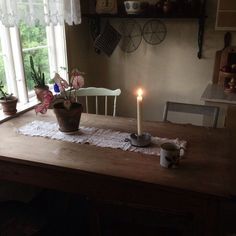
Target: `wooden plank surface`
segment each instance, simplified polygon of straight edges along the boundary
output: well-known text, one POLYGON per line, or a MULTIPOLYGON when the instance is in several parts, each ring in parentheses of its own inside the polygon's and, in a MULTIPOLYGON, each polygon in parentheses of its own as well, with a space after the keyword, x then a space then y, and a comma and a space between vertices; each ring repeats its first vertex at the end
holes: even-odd
POLYGON ((236 11, 236 4, 235 0, 219 0, 219 10, 227 10, 236 11))
MULTIPOLYGON (((228 198, 232 195, 236 195, 235 186, 235 168, 236 159, 231 151, 231 146, 230 135, 228 131, 223 129, 215 129, 198 127, 190 125, 179 125, 157 122, 145 122, 143 126, 145 131, 150 133, 154 136, 170 138, 179 138, 187 140, 188 144, 186 156, 182 161, 179 169, 165 169, 160 166, 158 157, 108 148, 102 148, 94 146, 77 144, 38 137, 30 137, 18 134, 16 129, 33 120, 52 121, 57 122, 54 115, 51 110, 45 116, 37 115, 31 111, 0 125, 1 138, 0 147, 0 178, 22 179, 23 181, 38 185, 43 185, 47 186, 47 180, 57 186, 63 185, 63 188, 67 188, 66 183, 71 181, 71 173, 74 173, 74 186, 84 180, 85 173, 88 177, 88 183, 93 183, 96 187, 96 179, 113 178, 117 179, 149 184, 162 188, 176 189, 228 198), (39 174, 44 171, 46 179, 41 180, 39 174), (27 173, 25 177, 23 173, 27 173)), ((111 129, 128 132, 135 132, 136 128, 136 120, 128 118, 109 117, 87 114, 82 114, 82 125, 86 126, 111 129)))

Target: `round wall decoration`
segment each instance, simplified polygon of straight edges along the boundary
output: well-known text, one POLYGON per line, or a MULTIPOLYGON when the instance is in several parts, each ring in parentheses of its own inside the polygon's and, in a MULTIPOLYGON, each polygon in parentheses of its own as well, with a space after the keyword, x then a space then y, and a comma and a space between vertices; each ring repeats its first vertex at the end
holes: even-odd
POLYGON ((146 42, 152 45, 156 45, 161 43, 165 38, 167 33, 167 30, 165 25, 162 21, 158 20, 154 19, 156 20, 150 20, 145 23, 143 27, 143 37, 146 42))
POLYGON ((122 22, 119 27, 119 32, 121 33, 122 37, 119 45, 123 52, 130 53, 135 51, 139 46, 142 40, 142 30, 140 25, 134 20, 128 20, 122 22))

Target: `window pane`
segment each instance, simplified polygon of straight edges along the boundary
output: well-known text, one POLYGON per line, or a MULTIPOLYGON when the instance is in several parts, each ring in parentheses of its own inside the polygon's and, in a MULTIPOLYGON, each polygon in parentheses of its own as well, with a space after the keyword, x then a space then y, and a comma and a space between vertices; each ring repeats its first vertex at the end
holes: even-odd
POLYGON ((27 86, 29 91, 33 90, 34 86, 34 82, 31 78, 30 58, 30 54, 33 58, 34 62, 36 71, 38 71, 38 66, 40 67, 41 71, 41 72, 45 74, 45 78, 46 84, 50 78, 49 75, 49 65, 48 52, 48 48, 38 48, 36 47, 42 46, 46 46, 47 44, 46 29, 44 26, 38 25, 30 27, 22 23, 21 22, 20 27, 21 41, 23 53, 23 57, 25 72, 27 86))
POLYGON ((45 82, 47 83, 50 78, 49 71, 48 54, 48 50, 49 49, 46 48, 42 49, 31 51, 24 52, 23 55, 24 64, 26 80, 27 84, 28 90, 29 91, 33 90, 34 86, 35 86, 33 81, 31 78, 30 58, 30 55, 32 55, 34 62, 36 71, 38 71, 38 65, 39 65, 41 70, 45 75, 45 82))
POLYGON ((46 29, 45 27, 40 25, 30 26, 26 25, 23 23, 21 23, 19 27, 20 30, 22 47, 23 49, 28 48, 30 48, 42 45, 46 45, 47 43, 46 33, 46 29))
POLYGON ((3 83, 5 86, 5 91, 7 91, 6 76, 4 66, 4 64, 2 50, 2 46, 0 43, 0 79, 3 83))
POLYGON ((3 56, 0 56, 0 75, 1 81, 2 81, 5 86, 6 84, 6 80, 5 71, 4 67, 3 56))

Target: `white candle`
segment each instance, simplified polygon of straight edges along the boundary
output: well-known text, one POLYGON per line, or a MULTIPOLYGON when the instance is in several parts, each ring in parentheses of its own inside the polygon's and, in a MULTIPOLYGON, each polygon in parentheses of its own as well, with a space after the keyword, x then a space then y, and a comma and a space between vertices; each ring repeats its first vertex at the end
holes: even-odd
POLYGON ((137 100, 137 126, 138 136, 142 135, 142 98, 143 100, 142 96, 143 92, 142 89, 138 89, 137 95, 138 93, 137 100))

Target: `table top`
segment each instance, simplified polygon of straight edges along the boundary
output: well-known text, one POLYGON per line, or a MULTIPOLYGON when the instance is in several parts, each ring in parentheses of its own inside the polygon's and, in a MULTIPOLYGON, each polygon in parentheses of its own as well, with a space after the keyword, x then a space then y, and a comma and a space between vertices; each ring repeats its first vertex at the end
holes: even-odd
MULTIPOLYGON (((178 138, 186 140, 188 143, 184 160, 183 158, 178 169, 166 169, 160 166, 159 161, 159 157, 115 149, 98 147, 86 144, 78 144, 62 141, 58 141, 40 137, 31 137, 22 135, 17 133, 18 128, 34 120, 51 121, 57 121, 52 111, 48 111, 47 115, 35 115, 34 111, 30 111, 0 125, 1 138, 0 147, 0 161, 12 163, 23 164, 29 166, 38 166, 49 170, 58 167, 66 170, 70 169, 74 171, 123 179, 139 182, 153 184, 161 186, 222 197, 228 197, 236 194, 235 185, 236 187, 235 167, 236 159, 231 151, 230 133, 225 129, 217 129, 193 126, 191 125, 181 125, 159 122, 143 122, 143 130, 150 133, 154 136, 169 138, 178 138)), ((136 132, 136 119, 86 114, 82 114, 81 125, 89 127, 107 128, 127 132, 136 132)))
POLYGON ((229 93, 225 92, 221 85, 215 84, 208 84, 201 97, 201 100, 211 102, 223 103, 230 104, 236 104, 236 93, 229 93))

